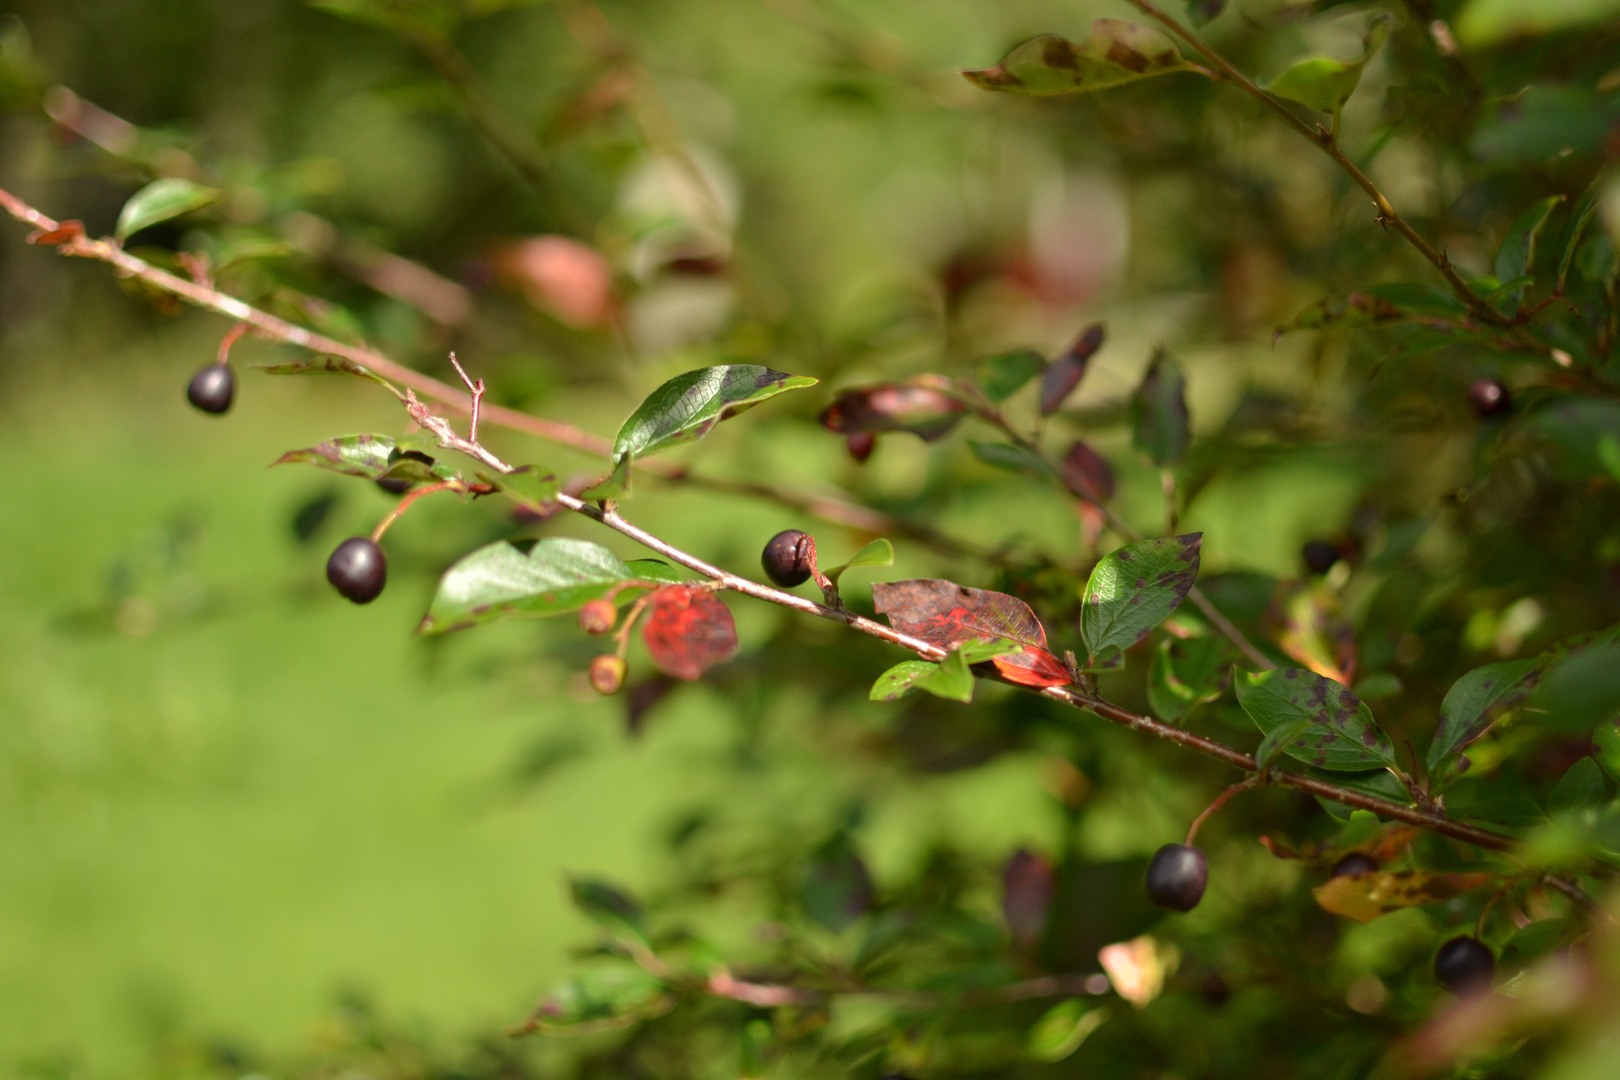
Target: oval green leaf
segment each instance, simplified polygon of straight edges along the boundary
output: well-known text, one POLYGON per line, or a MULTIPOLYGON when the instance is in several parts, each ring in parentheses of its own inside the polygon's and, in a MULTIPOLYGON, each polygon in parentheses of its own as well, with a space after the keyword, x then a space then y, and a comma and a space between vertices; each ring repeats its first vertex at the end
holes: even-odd
POLYGON ((628 456, 642 457, 702 438, 714 425, 783 392, 815 385, 819 381, 811 377, 791 375, 758 365, 744 364, 714 366, 686 372, 664 383, 644 400, 619 431, 612 455, 616 466, 628 456))
POLYGON ((121 241, 148 227, 209 205, 223 198, 225 193, 217 188, 206 187, 181 178, 163 178, 146 185, 127 201, 120 212, 115 229, 115 236, 121 241))
POLYGON ((1119 548, 1104 558, 1094 567, 1082 598, 1081 631, 1093 665, 1106 664, 1140 641, 1179 605, 1193 586, 1199 569, 1202 533, 1192 533, 1177 537, 1141 541, 1119 548))
POLYGON ((1370 709, 1343 685, 1304 669, 1290 668, 1253 673, 1239 672, 1236 681, 1237 701, 1267 737, 1280 728, 1292 729, 1299 721, 1307 721, 1298 735, 1287 740, 1281 752, 1310 765, 1333 771, 1355 771, 1396 764, 1392 744, 1377 725, 1370 709))
POLYGON ((1095 91, 1162 74, 1200 70, 1184 60, 1171 39, 1156 29, 1113 19, 1098 19, 1093 23, 1091 35, 1078 45, 1055 35, 1043 35, 1020 44, 993 68, 964 71, 963 76, 981 89, 1039 96, 1095 91))
POLYGON ((1452 774, 1450 765, 1466 746, 1481 736, 1491 725, 1522 703, 1536 684, 1543 662, 1537 659, 1504 662, 1474 669, 1457 680, 1442 701, 1438 726, 1428 754, 1426 765, 1432 779, 1439 784, 1452 774))

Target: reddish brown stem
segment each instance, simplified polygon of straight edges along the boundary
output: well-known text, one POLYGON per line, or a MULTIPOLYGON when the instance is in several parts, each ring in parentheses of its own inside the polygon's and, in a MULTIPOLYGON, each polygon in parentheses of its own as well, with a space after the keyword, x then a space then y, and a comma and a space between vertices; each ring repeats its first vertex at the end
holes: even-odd
POLYGON ((1258 777, 1251 777, 1229 787, 1213 800, 1191 823, 1186 836, 1185 845, 1189 847, 1194 846, 1196 835, 1205 821, 1216 812, 1233 796, 1241 791, 1247 790, 1258 785, 1259 781, 1258 777))
POLYGON ((380 541, 391 526, 400 517, 419 499, 428 495, 447 490, 468 490, 467 486, 458 481, 452 480, 416 488, 405 494, 391 512, 380 521, 371 535, 371 540, 375 543, 380 541))

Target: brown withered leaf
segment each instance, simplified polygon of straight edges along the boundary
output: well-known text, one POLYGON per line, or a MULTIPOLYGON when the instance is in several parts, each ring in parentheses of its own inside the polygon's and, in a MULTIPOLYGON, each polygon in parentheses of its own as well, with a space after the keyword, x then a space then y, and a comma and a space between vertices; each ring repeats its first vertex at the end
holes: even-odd
POLYGON ((1404 908, 1442 902, 1496 880, 1496 875, 1479 872, 1432 872, 1420 870, 1402 870, 1340 875, 1315 888, 1312 894, 1325 911, 1364 923, 1404 908))
POLYGON ((955 394, 955 384, 947 378, 936 375, 919 375, 901 382, 880 384, 843 391, 820 415, 820 422, 829 430, 845 435, 894 431, 910 432, 929 442, 943 437, 968 413, 968 406, 955 394))
POLYGON ((655 663, 666 674, 689 681, 697 680, 710 666, 728 659, 737 651, 738 643, 734 622, 728 608, 711 591, 682 585, 667 585, 650 596, 649 608, 643 627, 643 639, 655 663))
POLYGON ((1008 640, 1024 647, 1021 653, 995 657, 991 661, 1008 681, 1038 687, 1066 685, 1072 681, 1063 663, 1047 649, 1046 631, 1027 604, 1013 596, 988 590, 974 589, 941 579, 911 579, 888 583, 873 584, 875 611, 885 615, 896 629, 947 649, 972 641, 1008 640))
POLYGON ((82 222, 77 220, 68 220, 59 223, 56 229, 35 231, 25 238, 25 242, 31 245, 46 246, 57 246, 75 241, 84 237, 86 233, 82 222))

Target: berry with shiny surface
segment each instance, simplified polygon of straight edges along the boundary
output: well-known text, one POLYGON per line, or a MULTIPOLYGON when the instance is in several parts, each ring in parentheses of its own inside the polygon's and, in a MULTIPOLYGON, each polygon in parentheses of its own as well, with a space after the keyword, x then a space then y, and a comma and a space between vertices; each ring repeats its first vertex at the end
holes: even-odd
POLYGON ((1490 948, 1474 937, 1460 936, 1448 941, 1439 948, 1434 961, 1434 973, 1436 978, 1446 989, 1459 996, 1469 996, 1485 992, 1490 989, 1495 974, 1495 958, 1490 948))
POLYGON ((213 364, 199 370, 193 377, 187 387, 187 398, 195 408, 208 413, 218 415, 228 411, 234 399, 234 375, 229 366, 222 364, 213 364))
POLYGON ((790 588, 801 584, 811 577, 814 548, 814 539, 800 530, 789 529, 776 534, 766 545, 762 554, 762 568, 771 582, 781 588, 790 588))
POLYGON ((1333 866, 1330 876, 1335 878, 1341 876, 1373 872, 1379 869, 1379 862, 1371 856, 1361 852, 1352 852, 1339 859, 1333 866))
POLYGON ((1477 415, 1484 417, 1492 417, 1507 411, 1511 405, 1511 396, 1505 384, 1499 379, 1487 377, 1474 381, 1469 388, 1469 399, 1477 415))
POLYGON ((1208 875, 1207 861, 1203 852, 1197 848, 1179 844, 1166 844, 1156 852, 1147 871, 1146 886, 1148 897, 1157 906, 1180 912, 1190 912, 1200 902, 1206 887, 1208 875))
POLYGON ((352 537, 339 544, 328 560, 326 571, 328 580, 339 593, 356 604, 365 604, 374 600, 383 590, 386 583, 387 571, 386 559, 379 545, 368 537, 352 537))

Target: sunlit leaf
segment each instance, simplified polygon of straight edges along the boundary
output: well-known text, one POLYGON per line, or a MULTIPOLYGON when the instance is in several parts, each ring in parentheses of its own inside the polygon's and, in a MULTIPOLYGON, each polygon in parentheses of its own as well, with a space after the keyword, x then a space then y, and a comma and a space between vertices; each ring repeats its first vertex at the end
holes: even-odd
POLYGON ((1079 45, 1053 35, 1041 35, 1018 46, 993 68, 962 72, 969 81, 982 88, 1026 95, 1051 95, 1100 90, 1158 75, 1196 69, 1185 61, 1170 38, 1156 29, 1113 19, 1098 19, 1093 23, 1091 35, 1079 45))
POLYGON ((335 438, 306 449, 289 451, 273 462, 272 466, 293 463, 308 463, 329 471, 376 480, 381 478, 390 468, 396 442, 389 436, 362 434, 335 438))
POLYGON ((1022 647, 1007 641, 987 642, 971 641, 951 650, 941 662, 906 661, 889 668, 875 681, 868 697, 874 701, 894 701, 914 690, 921 690, 946 699, 968 702, 972 700, 973 680, 969 665, 1019 652, 1022 647))
POLYGON ((893 546, 887 539, 879 538, 868 543, 846 562, 838 566, 829 569, 823 572, 836 586, 844 573, 851 569, 866 567, 884 567, 893 565, 895 556, 893 546))
POLYGON ((402 397, 400 391, 388 380, 355 361, 335 355, 323 354, 312 359, 278 364, 260 364, 252 365, 255 369, 274 375, 330 374, 344 374, 374 382, 387 388, 397 396, 402 397))
POLYGON ((1479 737, 1494 723, 1520 705, 1535 686, 1544 665, 1540 659, 1527 659, 1488 665, 1466 673, 1453 684, 1440 705, 1438 726, 1427 756, 1427 768, 1434 781, 1441 781, 1450 773, 1449 762, 1469 744, 1479 737))
POLYGON ((1457 17, 1454 23, 1458 39, 1466 45, 1485 46, 1519 35, 1542 34, 1602 21, 1620 14, 1620 0, 1470 0, 1457 17))
POLYGON ((1330 913, 1365 923, 1404 908, 1440 903, 1499 879, 1488 873, 1446 873, 1417 870, 1399 870, 1340 875, 1315 888, 1313 894, 1319 905, 1330 913))
POLYGON ((642 625, 643 639, 654 661, 666 674, 688 681, 696 680, 710 667, 731 658, 739 647, 735 626, 730 610, 711 590, 683 585, 671 585, 658 589, 652 596, 642 625))
POLYGON ((1062 662, 1047 649, 1046 631, 1027 604, 1010 595, 967 587, 939 579, 913 579, 872 585, 875 611, 886 616, 896 629, 947 649, 972 641, 1009 641, 1022 647, 1022 652, 994 657, 993 662, 1002 676, 1012 682, 1034 686, 1065 685, 1072 681, 1062 662))
POLYGON ((1132 444, 1160 467, 1176 466, 1184 458, 1190 442, 1190 420, 1185 400, 1185 378, 1167 352, 1160 350, 1155 356, 1131 401, 1132 444))
POLYGON ((1028 1048, 1030 1055, 1040 1061, 1054 1063, 1066 1059, 1076 1051, 1089 1035, 1108 1018, 1108 1010, 1091 1004, 1083 999, 1071 998, 1053 1007, 1042 1016, 1029 1031, 1028 1048))
POLYGON ((664 982, 639 967, 620 964, 592 968, 556 987, 517 1030, 561 1035, 621 1029, 642 1020, 667 1012, 676 1003, 664 982))
POLYGON ((539 617, 571 612, 629 582, 647 582, 650 586, 682 580, 673 567, 656 560, 637 560, 627 564, 600 545, 570 538, 545 538, 526 551, 504 540, 479 548, 455 563, 442 577, 428 611, 417 631, 424 634, 435 634, 510 617, 539 617))
POLYGON ((1388 38, 1392 27, 1392 18, 1385 13, 1372 19, 1365 37, 1363 53, 1353 60, 1339 60, 1327 57, 1310 57, 1296 61, 1265 86, 1274 95, 1332 115, 1333 129, 1337 131, 1341 111, 1359 84, 1363 69, 1388 38))
POLYGON ((1348 686, 1354 679, 1357 663, 1357 654, 1354 627, 1342 611, 1337 595, 1324 586, 1301 586, 1281 595, 1276 615, 1277 641, 1285 653, 1314 672, 1348 686))
POLYGON ((204 207, 222 199, 225 193, 218 189, 204 186, 183 178, 171 177, 153 181, 134 194, 122 207, 117 220, 115 235, 121 241, 148 227, 204 207))
POLYGON ((1097 563, 1084 590, 1081 613, 1081 633, 1094 665, 1111 663, 1121 653, 1141 641, 1181 603, 1196 581, 1200 560, 1202 533, 1192 533, 1177 537, 1139 541, 1115 550, 1097 563))
POLYGON ((1310 721, 1303 734, 1287 743, 1284 753, 1312 766, 1335 771, 1352 771, 1396 764, 1393 748, 1375 721, 1369 708, 1342 684, 1302 669, 1290 668, 1253 673, 1239 672, 1236 677, 1237 701, 1265 734, 1303 719, 1310 721))
POLYGON ((612 452, 615 466, 629 456, 642 457, 702 438, 718 423, 783 392, 815 385, 818 380, 805 376, 794 376, 758 365, 742 364, 713 366, 686 372, 662 384, 642 402, 620 429, 612 452))
POLYGON ((554 504, 560 487, 557 477, 541 466, 527 465, 519 467, 510 473, 479 473, 477 477, 511 498, 520 505, 537 512, 543 512, 554 504))

